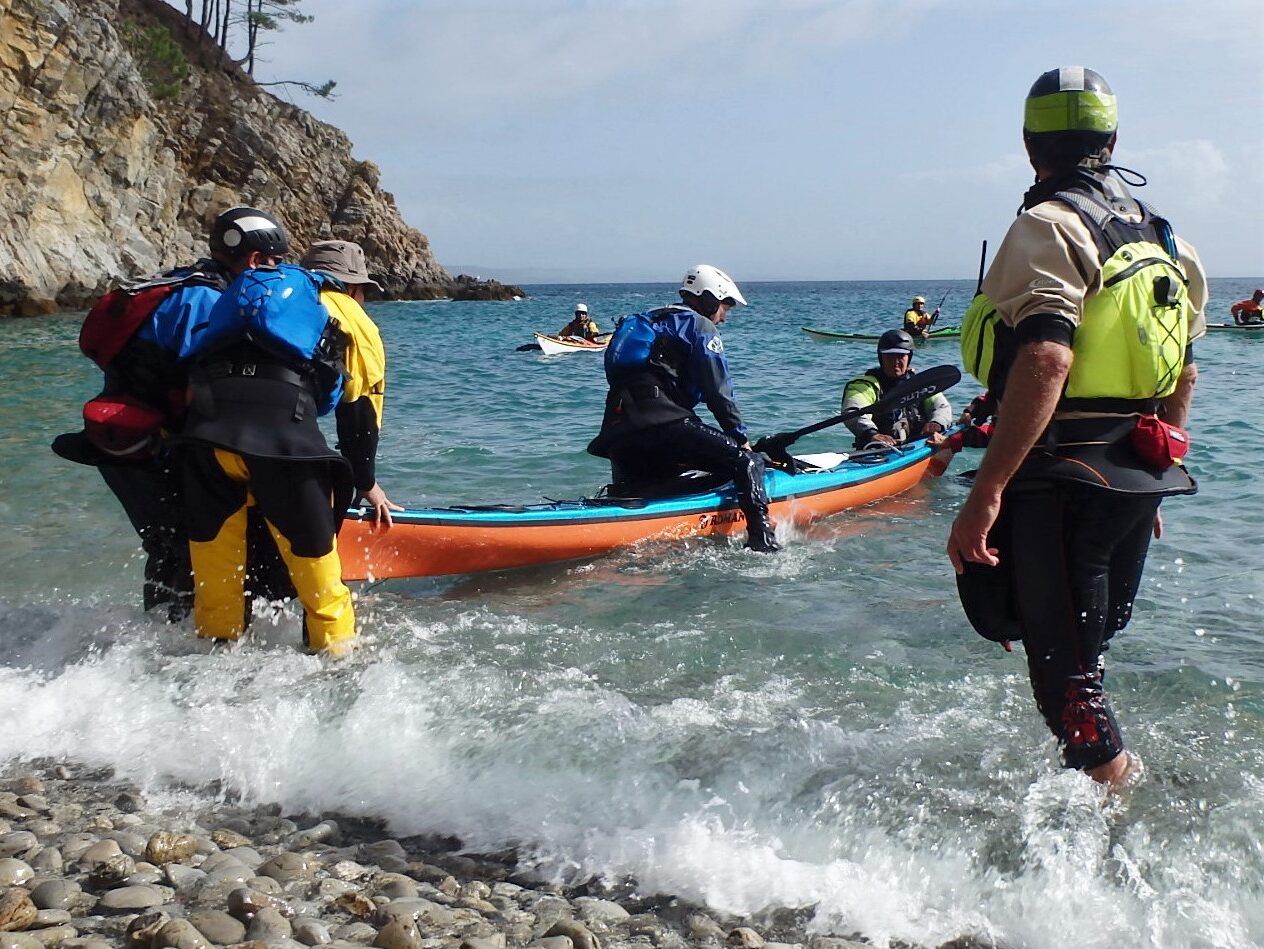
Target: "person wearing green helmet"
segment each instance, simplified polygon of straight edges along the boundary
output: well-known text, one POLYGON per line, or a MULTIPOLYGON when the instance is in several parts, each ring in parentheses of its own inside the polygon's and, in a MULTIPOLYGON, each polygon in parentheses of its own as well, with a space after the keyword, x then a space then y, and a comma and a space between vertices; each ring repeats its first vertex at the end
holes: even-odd
POLYGON ((1197 490, 1176 457, 1184 453, 1186 423, 1197 373, 1191 343, 1205 331, 1206 281, 1196 253, 1153 208, 1135 199, 1112 173, 1128 172, 1111 164, 1118 128, 1116 96, 1101 75, 1085 67, 1064 67, 1041 74, 1026 98, 1023 138, 1036 178, 981 285, 999 316, 984 359, 968 365, 999 402, 996 426, 968 497, 951 529, 947 545, 965 611, 975 629, 988 640, 1024 642, 1036 705, 1062 749, 1065 764, 1114 787, 1127 781, 1140 762, 1128 754, 1103 687, 1103 654, 1111 637, 1128 623, 1151 537, 1161 533, 1161 498, 1197 490))

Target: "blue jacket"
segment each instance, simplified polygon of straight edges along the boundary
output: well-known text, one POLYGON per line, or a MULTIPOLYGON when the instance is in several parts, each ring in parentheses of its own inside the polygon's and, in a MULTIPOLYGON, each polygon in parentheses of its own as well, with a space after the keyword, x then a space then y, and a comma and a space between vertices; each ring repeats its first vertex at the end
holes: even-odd
POLYGON ((603 444, 623 431, 634 431, 694 416, 694 407, 704 401, 724 433, 740 442, 746 441, 746 429, 737 406, 733 384, 717 327, 710 321, 684 306, 670 306, 624 318, 616 329, 605 355, 606 376, 610 386, 599 444, 603 444))

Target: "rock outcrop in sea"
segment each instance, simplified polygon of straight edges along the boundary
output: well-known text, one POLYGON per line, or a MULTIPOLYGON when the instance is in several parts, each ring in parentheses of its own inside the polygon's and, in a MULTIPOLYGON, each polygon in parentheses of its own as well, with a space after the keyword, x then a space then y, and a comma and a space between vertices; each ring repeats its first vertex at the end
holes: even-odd
MULTIPOLYGON (((279 214, 299 250, 318 238, 359 241, 388 299, 436 299, 466 293, 436 261, 425 235, 404 222, 374 163, 355 158, 347 135, 259 87, 195 26, 191 32, 181 12, 159 0, 0 0, 0 315, 29 315, 83 308, 120 279, 146 274, 203 256, 209 223, 219 211, 237 204, 258 205, 279 214)), ((482 298, 522 296, 520 288, 489 286, 482 298)))

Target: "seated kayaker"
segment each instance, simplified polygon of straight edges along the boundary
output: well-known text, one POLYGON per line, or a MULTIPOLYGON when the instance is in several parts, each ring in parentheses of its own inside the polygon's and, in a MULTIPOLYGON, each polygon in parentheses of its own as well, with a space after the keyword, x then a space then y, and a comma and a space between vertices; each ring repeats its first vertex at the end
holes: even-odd
MULTIPOLYGON (((921 401, 896 412, 860 416, 845 423, 855 436, 855 447, 859 448, 897 445, 908 440, 944 431, 952 422, 952 409, 943 393, 937 393, 921 401)), ((894 385, 914 373, 911 367, 914 340, 905 330, 889 330, 880 337, 877 349, 880 364, 848 382, 844 388, 842 410, 866 407, 873 404, 894 385)))
POLYGON ((1236 325, 1247 325, 1264 323, 1264 289, 1256 289, 1251 298, 1234 304, 1231 308, 1231 314, 1236 325))
POLYGON ((752 450, 736 401, 718 329, 734 306, 747 304, 731 277, 711 265, 698 265, 686 273, 679 291, 682 303, 622 318, 605 353, 605 372, 610 386, 600 433, 588 446, 589 453, 611 459, 615 494, 635 493, 635 484, 662 480, 688 469, 700 469, 733 479, 739 506, 746 518, 749 548, 767 553, 779 549, 769 517, 762 456, 752 450), (704 401, 721 428, 705 426, 692 409, 704 401))
POLYGON ((590 318, 588 308, 585 303, 579 303, 576 307, 573 319, 560 330, 558 335, 562 337, 570 337, 592 341, 600 334, 597 324, 590 318))
POLYGON ((984 392, 971 401, 969 405, 961 414, 957 422, 959 429, 950 435, 937 432, 927 435, 927 444, 933 448, 948 448, 953 455, 965 448, 986 448, 991 439, 997 405, 990 392, 984 392))
POLYGON ((930 314, 925 311, 926 300, 922 295, 913 296, 911 307, 904 313, 903 327, 904 331, 912 336, 924 339, 928 337, 932 325, 937 318, 940 312, 938 308, 930 314))

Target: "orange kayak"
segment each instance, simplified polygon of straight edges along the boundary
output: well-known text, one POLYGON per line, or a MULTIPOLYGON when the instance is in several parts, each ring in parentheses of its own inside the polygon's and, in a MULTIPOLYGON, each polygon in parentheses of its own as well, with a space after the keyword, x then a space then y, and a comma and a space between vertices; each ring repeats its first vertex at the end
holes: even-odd
MULTIPOLYGON (((717 488, 660 499, 598 498, 517 506, 495 505, 406 510, 394 513, 392 530, 376 533, 360 509, 351 509, 337 540, 345 580, 364 580, 477 573, 596 556, 640 541, 740 533, 746 524, 730 483, 717 488)), ((921 440, 898 448, 847 455, 804 456, 804 460, 823 467, 794 475, 771 468, 765 478, 773 520, 799 525, 905 491, 917 483, 925 473, 933 453, 921 440)))

